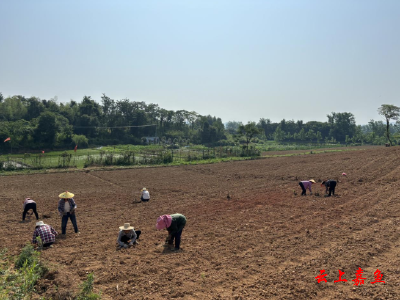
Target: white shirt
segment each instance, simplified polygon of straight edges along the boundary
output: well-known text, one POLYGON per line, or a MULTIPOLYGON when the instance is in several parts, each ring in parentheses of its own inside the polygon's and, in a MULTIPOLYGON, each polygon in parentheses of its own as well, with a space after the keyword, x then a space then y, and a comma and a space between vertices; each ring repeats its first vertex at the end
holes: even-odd
POLYGON ((70 212, 70 205, 68 201, 66 201, 64 205, 64 212, 66 213, 70 212))
POLYGON ((142 191, 142 198, 148 200, 150 199, 150 195, 148 191, 146 190, 144 191, 142 191))

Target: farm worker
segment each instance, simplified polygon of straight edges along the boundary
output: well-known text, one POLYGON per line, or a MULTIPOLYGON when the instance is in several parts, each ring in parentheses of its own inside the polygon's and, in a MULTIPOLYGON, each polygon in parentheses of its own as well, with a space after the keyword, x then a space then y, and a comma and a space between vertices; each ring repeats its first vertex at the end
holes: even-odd
POLYGON ((68 220, 70 218, 73 225, 75 233, 79 234, 79 233, 76 220, 75 211, 77 207, 77 206, 73 198, 74 194, 67 191, 65 192, 60 194, 59 197, 60 199, 58 205, 58 210, 62 219, 62 234, 65 235, 66 233, 66 228, 68 220))
POLYGON ((27 212, 32 209, 32 210, 35 215, 37 220, 39 220, 38 214, 36 208, 36 202, 33 200, 29 198, 26 198, 23 203, 23 214, 22 219, 24 222, 27 212))
POLYGON ((52 226, 46 224, 42 221, 38 221, 40 222, 36 222, 36 225, 35 230, 33 234, 32 243, 34 244, 38 244, 37 236, 38 237, 40 237, 41 241, 41 245, 38 246, 47 247, 52 247, 52 245, 55 241, 55 239, 58 234, 52 226))
POLYGON ((124 225, 119 227, 120 230, 119 233, 117 241, 121 249, 122 248, 128 248, 128 246, 131 246, 138 243, 137 238, 138 240, 141 233, 141 231, 139 230, 135 231, 133 226, 130 226, 130 223, 124 223, 124 225))
POLYGON ((331 194, 335 195, 335 188, 337 184, 338 183, 334 180, 326 180, 321 183, 321 188, 324 184, 326 189, 325 193, 328 193, 328 189, 329 191, 328 197, 332 196, 331 195, 331 194))
POLYGON ((149 201, 150 199, 150 195, 148 190, 144 187, 141 192, 141 200, 145 202, 149 201))
POLYGON ((163 215, 158 217, 156 225, 157 230, 167 229, 168 233, 168 236, 166 240, 166 244, 170 247, 173 247, 173 243, 175 238, 175 248, 171 249, 172 251, 176 251, 180 249, 180 245, 182 232, 186 224, 186 217, 181 214, 178 213, 170 215, 163 215))
POLYGON ((306 195, 306 189, 309 189, 310 193, 312 193, 311 186, 311 185, 317 183, 312 179, 311 179, 307 181, 303 181, 299 182, 299 184, 302 189, 302 194, 300 195, 306 195))

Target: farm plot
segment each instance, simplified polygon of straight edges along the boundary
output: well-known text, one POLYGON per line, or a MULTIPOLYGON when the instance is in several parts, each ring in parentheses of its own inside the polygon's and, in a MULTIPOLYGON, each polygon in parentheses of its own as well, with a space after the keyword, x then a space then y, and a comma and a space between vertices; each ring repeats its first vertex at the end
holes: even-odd
POLYGON ((28 196, 36 200, 39 212, 45 222, 53 226, 60 232, 61 221, 57 214, 57 195, 66 190, 73 192, 78 206, 77 219, 81 234, 77 237, 68 223, 66 239, 58 239, 53 249, 42 251, 42 257, 49 265, 52 271, 37 285, 42 297, 62 299, 75 292, 88 273, 93 272, 95 276, 95 291, 102 291, 103 299, 382 299, 399 299, 400 250, 399 246, 400 214, 400 170, 399 165, 400 147, 356 151, 324 153, 312 155, 273 158, 192 166, 134 169, 128 170, 80 172, 2 177, 0 181, 1 224, 0 243, 15 255, 30 238, 36 221, 20 223, 23 199, 28 196), (155 231, 155 223, 158 215, 178 212, 184 214, 188 220, 182 236, 182 251, 170 252, 162 247, 167 233, 155 231), (116 250, 118 227, 127 221, 142 232, 139 245, 130 249, 116 250), (325 198, 320 184, 313 185, 313 195, 300 196, 298 181, 312 178, 319 182, 327 178, 339 180, 335 197, 325 198), (151 199, 147 204, 138 202, 141 187, 149 188, 151 199), (358 268, 363 270, 364 285, 353 286, 358 268), (372 284, 377 268, 382 272, 385 283, 372 284), (318 283, 315 278, 321 270, 325 270, 327 282, 318 283), (339 279, 339 269, 347 282, 333 282, 339 279), (342 172, 346 172, 348 177, 341 177, 342 172))

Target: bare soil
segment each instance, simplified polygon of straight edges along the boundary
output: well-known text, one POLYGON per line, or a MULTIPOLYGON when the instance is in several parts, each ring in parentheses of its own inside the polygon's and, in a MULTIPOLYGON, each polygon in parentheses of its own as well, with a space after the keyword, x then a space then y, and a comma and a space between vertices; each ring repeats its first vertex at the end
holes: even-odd
POLYGON ((75 193, 78 226, 81 233, 78 237, 73 232, 72 223, 68 224, 66 238, 57 240, 53 248, 43 251, 42 257, 52 270, 37 286, 41 297, 65 300, 79 290, 79 286, 90 271, 95 273, 95 291, 101 291, 104 299, 381 299, 400 299, 400 250, 399 246, 400 216, 400 169, 399 165, 400 147, 380 148, 366 150, 323 153, 300 156, 282 157, 204 165, 172 167, 9 176, 0 178, 0 221, 2 225, 0 244, 16 255, 31 238, 36 220, 32 216, 27 223, 21 223, 23 198, 30 196, 37 202, 39 214, 45 222, 61 232, 61 220, 57 213, 58 194, 66 190, 75 193), (182 237, 182 251, 171 252, 163 247, 167 231, 157 231, 155 225, 158 215, 177 213, 183 213, 188 219, 182 237), (142 231, 139 246, 117 251, 116 243, 118 227, 127 221, 142 231), (335 197, 323 197, 324 189, 318 184, 313 185, 314 195, 300 196, 299 180, 315 179, 318 183, 328 178, 339 180, 335 197), (140 190, 143 186, 149 189, 152 199, 146 203, 139 202, 140 190), (353 286, 358 268, 363 269, 364 285, 353 286), (377 269, 382 272, 385 283, 371 284, 377 269), (327 282, 318 283, 315 278, 321 270, 325 270, 327 282), (347 282, 333 283, 339 278, 339 268, 347 282))

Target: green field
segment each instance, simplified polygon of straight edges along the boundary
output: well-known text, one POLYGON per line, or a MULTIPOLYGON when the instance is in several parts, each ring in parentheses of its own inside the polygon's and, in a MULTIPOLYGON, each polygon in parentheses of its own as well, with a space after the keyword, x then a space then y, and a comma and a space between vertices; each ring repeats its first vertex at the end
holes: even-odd
POLYGON ((175 165, 199 163, 214 163, 224 161, 234 160, 253 159, 259 157, 284 156, 293 155, 285 153, 283 151, 304 150, 303 154, 312 154, 329 151, 344 151, 350 149, 342 145, 330 144, 309 144, 305 145, 291 144, 278 144, 272 141, 267 143, 250 145, 249 150, 242 146, 229 146, 210 148, 201 145, 180 147, 166 147, 158 145, 143 146, 131 145, 121 145, 82 149, 62 151, 53 151, 42 153, 28 153, 8 154, 0 156, 0 173, 19 172, 27 173, 44 171, 50 169, 82 169, 88 167, 113 166, 124 167, 155 165, 175 165), (268 155, 269 151, 282 151, 282 155, 278 154, 268 155), (335 148, 327 151, 326 148, 335 148), (322 148, 326 150, 317 151, 322 148))

